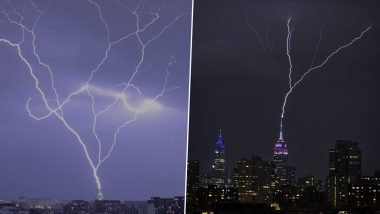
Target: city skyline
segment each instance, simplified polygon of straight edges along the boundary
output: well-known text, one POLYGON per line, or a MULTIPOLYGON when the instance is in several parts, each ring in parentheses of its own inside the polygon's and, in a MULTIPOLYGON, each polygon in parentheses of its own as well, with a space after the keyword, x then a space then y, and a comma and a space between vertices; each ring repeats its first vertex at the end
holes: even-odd
MULTIPOLYGON (((254 150, 251 154, 244 156, 237 156, 237 160, 234 162, 230 162, 223 157, 223 164, 226 172, 224 172, 227 177, 231 177, 233 167, 242 159, 254 157, 258 157, 270 160, 275 157, 284 155, 287 156, 285 161, 287 165, 289 156, 293 155, 291 151, 288 151, 288 147, 286 141, 284 137, 284 133, 280 127, 279 138, 273 143, 272 148, 271 154, 267 157, 263 156, 259 151, 255 152, 254 150), (226 165, 233 166, 228 169, 226 165)), ((205 163, 197 159, 193 158, 189 158, 190 161, 195 160, 200 162, 201 171, 213 176, 215 169, 215 161, 216 163, 215 155, 210 155, 214 153, 212 152, 209 156, 210 162, 205 163)), ((326 172, 323 174, 319 174, 313 173, 299 175, 302 177, 303 176, 315 175, 318 179, 324 180, 329 173, 329 170, 326 169, 326 172)), ((212 143, 216 151, 220 143, 224 141, 220 141, 221 137, 221 129, 219 129, 216 139, 218 139, 212 143)), ((365 167, 367 175, 371 175, 375 171, 380 170, 380 166, 376 165, 375 164, 373 169, 369 169, 365 167)), ((337 139, 331 143, 330 148, 334 143, 342 141, 350 141, 354 143, 361 143, 347 138, 343 138, 341 139, 337 139)), ((223 153, 228 153, 228 145, 223 145, 223 153)), ((329 154, 325 153, 324 156, 328 161, 329 158, 329 154)), ((292 166, 297 167, 297 163, 292 163, 294 164, 288 166, 294 167, 292 166)), ((365 154, 369 151, 364 151, 365 154)))
POLYGON ((184 196, 178 196, 170 198, 152 197, 144 201, 137 201, 105 200, 96 200, 92 201, 73 199, 75 200, 61 201, 52 199, 40 198, 31 199, 23 198, 11 201, 0 201, 0 211, 4 213, 18 213, 22 214, 33 213, 63 213, 67 214, 88 213, 105 213, 144 214, 149 214, 167 212, 178 214, 183 214, 184 200, 184 196))
MULTIPOLYGON (((254 157, 258 157, 263 158, 269 160, 276 159, 277 156, 280 160, 282 157, 280 156, 286 156, 285 161, 285 165, 292 167, 297 167, 297 163, 289 166, 288 159, 291 154, 291 150, 289 153, 288 148, 282 129, 280 128, 279 136, 277 141, 272 145, 272 155, 268 157, 264 157, 262 154, 253 152, 249 155, 245 156, 238 156, 236 162, 230 163, 223 156, 223 164, 222 168, 226 170, 221 174, 224 174, 226 178, 230 178, 233 173, 233 169, 240 160, 254 157), (229 169, 225 166, 227 165, 234 166, 229 169)), ((199 161, 200 171, 214 177, 214 172, 219 170, 216 163, 220 162, 216 155, 220 144, 222 138, 221 133, 221 129, 219 129, 216 139, 217 139, 213 144, 214 149, 215 147, 215 152, 210 153, 208 158, 213 159, 209 162, 204 163, 198 159, 189 158, 188 161, 199 161)), ((296 177, 303 177, 312 175, 321 180, 325 180, 329 173, 327 169, 325 174, 319 175, 312 173, 301 175, 296 177)), ((348 141, 357 144, 361 143, 350 139, 337 139, 330 145, 329 150, 337 142, 343 142, 348 141)), ((373 170, 366 170, 367 174, 365 173, 362 175, 370 175, 374 172, 380 170, 380 165, 375 163, 373 170)), ((228 152, 228 147, 226 150, 223 144, 223 154, 228 152)), ((325 157, 329 158, 330 157, 328 153, 325 153, 325 157)), ((365 165, 362 169, 366 169, 365 165)), ((365 154, 369 151, 364 151, 365 154)), ((214 181, 209 181, 212 183, 214 181)), ((361 159, 363 159, 364 155, 361 159)))
MULTIPOLYGON (((259 156, 252 155, 248 158, 241 158, 234 166, 232 175, 223 179, 222 184, 214 182, 219 176, 213 173, 208 173, 200 169, 201 162, 197 160, 188 160, 187 206, 186 211, 190 213, 199 213, 238 212, 250 213, 254 212, 265 213, 281 213, 285 212, 310 213, 324 212, 328 213, 343 212, 364 212, 372 213, 380 208, 380 169, 366 175, 362 174, 362 157, 366 154, 361 151, 359 143, 348 140, 337 140, 326 153, 329 157, 329 162, 325 167, 330 173, 322 180, 317 179, 314 173, 306 176, 296 176, 296 166, 288 165, 287 158, 288 154, 285 141, 280 131, 279 139, 275 145, 272 159, 266 160, 259 156)), ((219 156, 214 156, 216 162, 219 156)), ((218 141, 215 149, 218 150, 218 141)))
POLYGON ((223 128, 223 136, 226 147, 226 163, 230 172, 240 157, 249 157, 253 154, 262 155, 266 160, 272 157, 274 143, 277 139, 284 97, 289 88, 289 62, 287 54, 287 37, 291 31, 290 53, 292 57, 293 67, 292 79, 294 84, 312 65, 319 65, 334 51, 358 37, 365 31, 364 35, 350 46, 342 50, 321 67, 308 75, 289 97, 286 108, 286 115, 283 120, 283 129, 289 152, 289 164, 297 166, 297 174, 301 176, 312 174, 324 176, 329 172, 322 166, 328 164, 328 156, 324 153, 337 139, 350 139, 361 143, 362 150, 367 152, 363 159, 363 174, 370 174, 377 168, 378 156, 375 151, 380 150, 377 134, 379 130, 378 122, 380 118, 379 86, 380 76, 377 71, 380 65, 376 57, 379 53, 379 27, 380 20, 376 10, 378 3, 367 1, 362 2, 350 1, 343 2, 297 1, 247 1, 241 0, 232 5, 228 1, 194 2, 194 27, 189 139, 189 159, 200 159, 202 169, 208 169, 213 160, 209 155, 213 148, 218 129, 223 128), (216 7, 212 12, 207 10, 212 5, 216 7))

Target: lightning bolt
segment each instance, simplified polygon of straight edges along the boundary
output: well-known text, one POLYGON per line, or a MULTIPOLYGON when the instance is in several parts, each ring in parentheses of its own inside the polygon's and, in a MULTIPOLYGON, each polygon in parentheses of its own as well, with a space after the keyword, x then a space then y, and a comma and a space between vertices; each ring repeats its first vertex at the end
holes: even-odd
MULTIPOLYGON (((248 16, 246 16, 246 23, 248 28, 254 32, 256 36, 259 41, 264 52, 266 52, 268 47, 268 52, 273 52, 275 41, 271 36, 271 29, 272 25, 271 21, 271 17, 268 17, 268 22, 266 30, 264 34, 266 43, 264 40, 258 30, 252 25, 250 23, 248 19, 248 16), (266 47, 267 45, 267 49, 266 47)), ((272 56, 271 58, 272 68, 275 76, 276 76, 281 83, 282 85, 282 82, 278 73, 277 70, 275 63, 275 61, 272 56)))
POLYGON ((12 41, 12 39, 0 38, 0 44, 5 44, 15 49, 18 57, 27 68, 28 73, 32 78, 34 82, 34 87, 37 91, 47 112, 46 114, 36 115, 31 108, 32 98, 27 99, 25 108, 29 116, 38 121, 54 116, 63 124, 67 131, 73 135, 80 145, 91 169, 98 193, 98 199, 103 199, 102 184, 99 175, 99 170, 105 161, 111 157, 117 143, 118 136, 122 130, 130 124, 137 120, 138 116, 153 109, 159 109, 161 106, 158 101, 166 92, 180 88, 180 86, 174 86, 168 89, 168 83, 171 71, 176 62, 176 56, 171 56, 168 61, 163 79, 162 87, 158 94, 152 98, 144 98, 140 88, 133 82, 136 76, 143 71, 142 66, 146 61, 145 56, 146 48, 157 40, 182 18, 191 14, 182 12, 161 28, 158 32, 147 39, 142 39, 141 34, 155 25, 161 17, 160 16, 164 9, 171 9, 179 11, 176 7, 179 3, 178 1, 173 5, 164 5, 153 11, 143 11, 142 6, 144 2, 140 0, 135 8, 130 8, 125 4, 118 0, 116 1, 117 5, 135 17, 135 27, 133 32, 122 36, 114 41, 111 40, 111 33, 107 19, 104 16, 100 2, 93 0, 86 0, 91 7, 95 7, 100 22, 104 28, 106 35, 106 41, 107 47, 102 57, 90 72, 90 74, 86 81, 77 89, 72 91, 66 98, 60 97, 55 82, 55 73, 51 66, 41 58, 37 51, 35 29, 43 13, 31 0, 24 6, 24 12, 19 12, 10 0, 5 3, 9 9, 0 9, 1 21, 17 26, 22 31, 22 37, 20 41, 12 41), (131 73, 130 77, 116 86, 121 90, 111 90, 99 87, 92 83, 93 78, 100 70, 108 59, 111 51, 122 42, 132 38, 136 38, 140 47, 138 64, 131 73), (97 150, 97 155, 95 159, 91 157, 88 147, 88 143, 80 133, 69 122, 64 113, 64 107, 71 102, 74 97, 79 95, 86 95, 90 98, 90 102, 92 119, 91 125, 92 133, 96 140, 97 150), (113 132, 111 146, 108 150, 103 150, 104 141, 100 138, 98 130, 98 120, 106 113, 111 111, 117 105, 122 106, 125 111, 132 114, 131 118, 124 120, 113 132), (25 7, 30 7, 34 9, 37 15, 31 27, 24 24, 25 14, 25 7), (112 98, 112 100, 105 108, 98 110, 96 109, 97 97, 103 97, 112 98), (47 72, 49 80, 49 85, 42 86, 41 77, 41 71, 36 68, 35 62, 44 69, 42 70, 47 72), (144 100, 138 104, 131 102, 129 96, 131 90, 135 91, 144 100), (139 14, 148 14, 153 17, 148 23, 142 24, 139 14), (32 48, 32 57, 26 54, 27 50, 24 46, 30 45, 32 48), (48 92, 53 94, 52 102, 49 97, 48 92))
POLYGON ((311 73, 321 68, 325 65, 336 55, 346 48, 350 47, 352 45, 357 41, 361 39, 373 26, 369 26, 358 35, 351 40, 347 43, 342 45, 337 48, 332 52, 318 65, 314 66, 314 62, 317 54, 319 50, 319 48, 321 41, 322 33, 325 23, 322 26, 319 33, 319 38, 316 50, 314 55, 310 66, 302 75, 299 79, 293 82, 292 77, 293 66, 292 62, 291 51, 291 41, 293 29, 291 29, 291 17, 287 21, 287 30, 286 49, 289 65, 289 71, 288 76, 289 84, 289 88, 284 97, 283 104, 282 103, 281 124, 285 114, 285 110, 288 98, 293 92, 296 87, 311 73))
MULTIPOLYGON (((253 31, 257 37, 264 51, 266 51, 265 43, 264 42, 260 34, 250 23, 248 19, 248 17, 246 17, 246 23, 249 29, 253 31)), ((269 31, 268 29, 267 31, 269 31)))
POLYGON ((268 18, 268 24, 266 30, 264 34, 265 38, 265 42, 258 30, 249 22, 248 17, 247 15, 246 17, 246 23, 248 28, 254 32, 260 43, 264 51, 268 50, 267 49, 266 46, 268 47, 269 51, 273 51, 275 40, 271 38, 270 33, 272 25, 271 22, 271 17, 268 18))

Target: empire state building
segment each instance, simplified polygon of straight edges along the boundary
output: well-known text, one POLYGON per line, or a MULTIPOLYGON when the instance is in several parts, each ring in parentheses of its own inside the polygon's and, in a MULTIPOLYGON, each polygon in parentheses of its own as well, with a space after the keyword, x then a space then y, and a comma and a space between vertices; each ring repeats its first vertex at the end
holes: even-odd
POLYGON ((273 176, 274 174, 274 179, 276 186, 280 186, 284 185, 289 184, 288 159, 288 152, 287 145, 283 137, 282 121, 281 121, 279 138, 275 144, 274 151, 273 161, 274 169, 273 176))

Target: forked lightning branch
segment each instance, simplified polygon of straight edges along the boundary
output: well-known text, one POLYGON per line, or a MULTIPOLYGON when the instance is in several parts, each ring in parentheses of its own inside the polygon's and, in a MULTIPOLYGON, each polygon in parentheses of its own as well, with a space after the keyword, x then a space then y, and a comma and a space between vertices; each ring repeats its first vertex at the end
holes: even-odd
MULTIPOLYGON (((369 26, 363 30, 360 34, 348 42, 342 45, 337 48, 326 57, 322 62, 315 66, 313 64, 316 56, 317 56, 321 39, 321 31, 319 36, 320 36, 315 53, 310 66, 302 75, 298 80, 292 79, 293 69, 293 60, 291 54, 291 44, 292 34, 294 29, 291 25, 291 18, 289 18, 286 25, 287 27, 286 48, 286 52, 289 64, 288 81, 289 87, 284 97, 282 106, 282 110, 280 120, 280 128, 282 131, 282 123, 285 116, 285 110, 288 98, 293 92, 298 85, 311 73, 321 68, 330 61, 333 57, 339 53, 344 49, 349 47, 362 38, 373 26, 369 26)), ((321 30, 322 32, 323 26, 321 30)))
POLYGON ((142 66, 145 61, 146 49, 165 33, 182 18, 190 13, 180 12, 159 29, 157 33, 153 34, 147 39, 141 35, 153 27, 157 28, 156 24, 161 19, 160 14, 167 9, 175 8, 177 4, 165 5, 165 3, 154 10, 142 11, 143 0, 132 7, 120 1, 113 2, 134 18, 134 25, 131 32, 112 41, 109 23, 105 17, 100 3, 92 0, 87 0, 88 6, 96 9, 97 15, 93 21, 101 23, 106 33, 106 48, 100 60, 94 65, 87 78, 79 88, 73 88, 67 97, 62 97, 56 86, 56 72, 48 62, 40 56, 36 43, 37 37, 35 31, 44 12, 40 7, 31 1, 27 1, 23 9, 18 8, 10 1, 4 1, 4 7, 0 11, 0 20, 18 28, 21 35, 14 38, 0 38, 0 48, 4 48, 4 45, 12 47, 21 63, 25 64, 26 70, 25 75, 30 75, 33 81, 34 88, 37 92, 45 110, 46 114, 37 113, 33 109, 34 100, 30 97, 26 102, 26 110, 30 117, 38 121, 51 117, 58 119, 65 127, 65 131, 72 134, 80 145, 91 169, 98 193, 98 200, 103 199, 102 184, 99 174, 99 170, 107 159, 111 157, 117 143, 120 132, 137 119, 140 115, 155 109, 160 109, 161 105, 157 100, 168 91, 178 88, 178 85, 169 85, 168 81, 176 61, 176 56, 168 56, 162 77, 155 80, 161 82, 161 89, 154 97, 145 97, 140 88, 135 82, 136 76, 143 71, 142 66), (113 49, 122 43, 132 40, 137 42, 139 49, 135 54, 139 56, 135 69, 127 71, 130 77, 117 85, 118 90, 99 87, 93 83, 93 79, 108 60, 113 49), (90 103, 88 111, 91 112, 92 119, 91 126, 92 134, 97 142, 89 142, 70 122, 67 117, 69 113, 64 109, 77 96, 87 96, 90 103), (120 105, 127 114, 132 116, 126 119, 113 130, 112 142, 104 142, 99 136, 99 127, 98 122, 100 117, 105 117, 107 113, 114 111, 120 105), (105 107, 97 110, 96 105, 99 99, 105 97, 111 100, 105 107), (25 16, 25 7, 37 14, 32 23, 25 16), (97 144, 97 154, 93 157, 88 149, 89 144, 97 144), (152 16, 149 22, 141 22, 141 14, 152 16), (140 97, 139 102, 131 101, 130 97, 132 93, 140 97), (49 82, 42 81, 42 77, 47 71, 49 82), (104 148, 105 143, 111 144, 109 149, 104 148))

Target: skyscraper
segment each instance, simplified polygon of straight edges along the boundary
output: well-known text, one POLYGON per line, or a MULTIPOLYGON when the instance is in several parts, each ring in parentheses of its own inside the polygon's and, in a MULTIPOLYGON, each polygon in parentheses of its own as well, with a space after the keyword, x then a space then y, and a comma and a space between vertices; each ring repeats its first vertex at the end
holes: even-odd
POLYGON ((263 160, 261 156, 252 156, 253 170, 254 189, 255 197, 255 202, 260 203, 265 203, 270 204, 268 203, 272 200, 273 192, 272 184, 273 182, 273 163, 274 162, 270 161, 263 160))
POLYGON ((187 188, 186 192, 187 198, 186 196, 187 207, 192 210, 194 209, 194 208, 197 204, 197 194, 199 186, 200 178, 200 165, 198 160, 189 160, 187 164, 187 188))
POLYGON ((273 158, 274 170, 273 174, 276 187, 289 184, 288 171, 288 152, 287 145, 284 140, 283 135, 282 125, 282 121, 281 121, 279 137, 275 145, 273 158))
POLYGON ((336 143, 334 148, 330 149, 329 154, 329 164, 328 187, 328 197, 330 204, 334 207, 339 207, 347 205, 348 201, 348 188, 349 184, 355 183, 360 180, 361 172, 361 151, 357 143, 349 140, 338 140, 336 143))
POLYGON ((212 166, 212 184, 218 186, 216 187, 220 187, 224 186, 226 177, 225 157, 225 146, 224 146, 222 137, 221 133, 221 129, 220 129, 218 138, 215 146, 214 155, 214 162, 212 166))
POLYGON ((243 160, 238 160, 238 164, 236 168, 235 169, 235 173, 236 179, 234 179, 234 185, 238 190, 238 196, 239 202, 248 203, 253 203, 254 199, 253 172, 253 161, 250 159, 241 159, 243 160))

